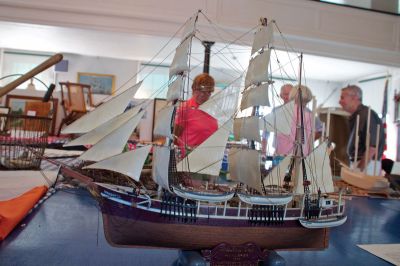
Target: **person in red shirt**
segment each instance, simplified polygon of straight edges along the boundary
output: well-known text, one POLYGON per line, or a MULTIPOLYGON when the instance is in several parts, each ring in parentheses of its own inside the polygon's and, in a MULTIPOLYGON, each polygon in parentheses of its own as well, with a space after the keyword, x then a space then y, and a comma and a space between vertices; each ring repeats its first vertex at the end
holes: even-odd
POLYGON ((182 103, 178 109, 176 114, 174 131, 175 139, 175 143, 179 146, 181 153, 181 159, 185 156, 187 152, 191 150, 203 142, 218 129, 218 124, 215 118, 203 111, 198 109, 200 105, 208 100, 214 90, 215 84, 215 80, 208 74, 204 73, 195 77, 192 86, 192 97, 188 100, 182 103))

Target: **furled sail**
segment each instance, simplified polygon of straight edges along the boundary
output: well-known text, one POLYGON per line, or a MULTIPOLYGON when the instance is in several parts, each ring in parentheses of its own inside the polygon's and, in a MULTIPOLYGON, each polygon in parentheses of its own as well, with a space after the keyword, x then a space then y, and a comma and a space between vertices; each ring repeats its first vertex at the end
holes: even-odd
POLYGON ((212 135, 205 141, 198 146, 191 152, 182 160, 177 164, 177 171, 189 172, 188 171, 197 173, 213 175, 215 176, 219 174, 224 153, 229 134, 232 127, 232 122, 230 119, 226 124, 221 127, 212 135))
POLYGON ((182 87, 184 75, 177 75, 176 79, 169 85, 166 98, 167 102, 172 101, 180 99, 182 96, 182 87))
MULTIPOLYGON (((118 128, 125 123, 139 112, 141 108, 145 105, 146 102, 144 102, 115 117, 109 121, 105 123, 83 135, 75 139, 68 143, 63 145, 64 147, 82 145, 93 145, 95 144, 107 135, 118 128)), ((139 118, 137 121, 140 122, 139 118)))
POLYGON ((167 137, 173 140, 173 136, 171 130, 171 125, 172 117, 174 113, 175 106, 167 106, 162 109, 158 112, 154 127, 153 134, 156 135, 167 137))
POLYGON ((169 168, 170 155, 170 151, 169 147, 163 146, 154 146, 153 149, 153 159, 152 176, 154 181, 163 188, 169 191, 170 191, 169 186, 168 178, 169 168))
POLYGON ((224 124, 231 119, 237 110, 237 106, 239 91, 233 87, 228 87, 213 95, 204 103, 198 108, 207 113, 213 117, 218 120, 218 125, 220 126, 224 124))
POLYGON ((235 118, 234 121, 233 129, 235 140, 240 140, 243 138, 250 140, 254 140, 258 142, 261 142, 260 130, 261 130, 260 125, 260 121, 261 121, 258 117, 252 116, 251 117, 247 117, 235 118))
POLYGON ((262 84, 254 87, 250 87, 243 92, 240 109, 243 110, 249 107, 260 106, 270 106, 269 98, 268 93, 268 88, 269 84, 268 83, 264 83, 262 84))
POLYGON ((250 61, 247 73, 246 72, 245 83, 245 88, 246 88, 253 84, 257 84, 268 81, 268 68, 270 57, 271 49, 266 49, 268 50, 265 50, 250 61))
POLYGON ((116 96, 115 96, 108 101, 102 104, 92 111, 86 114, 79 119, 75 121, 62 130, 62 134, 81 133, 86 133, 118 115, 122 113, 126 108, 129 102, 133 97, 142 84, 142 81, 129 88, 116 96))
POLYGON ((294 101, 291 101, 286 104, 278 107, 273 110, 272 112, 265 116, 264 115, 265 129, 271 132, 278 132, 283 134, 288 135, 291 133, 291 127, 293 119, 294 111, 294 101))
MULTIPOLYGON (((308 178, 311 182, 311 184, 309 187, 311 193, 317 193, 319 188, 322 193, 329 193, 334 192, 334 189, 332 177, 332 173, 330 165, 330 161, 328 153, 327 142, 323 142, 308 155, 305 159, 306 171, 308 178)), ((297 182, 295 193, 299 194, 303 194, 304 192, 303 182, 297 182)), ((299 179, 302 177, 302 169, 300 169, 299 179)))
POLYGON ((273 21, 272 21, 266 26, 260 26, 259 30, 255 33, 255 35, 252 47, 251 54, 252 55, 256 52, 265 47, 273 43, 273 21))
POLYGON ((98 162, 85 167, 83 169, 102 169, 109 170, 121 173, 130 177, 136 181, 139 181, 142 169, 145 161, 152 147, 149 145, 137 149, 114 156, 98 162))
POLYGON ((78 158, 82 160, 95 161, 99 161, 114 155, 121 153, 128 140, 134 129, 137 125, 142 117, 146 111, 142 111, 129 120, 123 125, 110 133, 98 142, 90 149, 88 150, 78 158))
POLYGON ((189 51, 192 38, 188 38, 184 41, 177 47, 176 52, 169 70, 169 76, 170 78, 175 75, 189 70, 188 59, 188 53, 189 51))
POLYGON ((261 192, 262 190, 260 167, 260 157, 259 152, 255 150, 245 149, 231 148, 229 152, 228 158, 229 162, 229 168, 230 178, 234 180, 239 181, 261 192))

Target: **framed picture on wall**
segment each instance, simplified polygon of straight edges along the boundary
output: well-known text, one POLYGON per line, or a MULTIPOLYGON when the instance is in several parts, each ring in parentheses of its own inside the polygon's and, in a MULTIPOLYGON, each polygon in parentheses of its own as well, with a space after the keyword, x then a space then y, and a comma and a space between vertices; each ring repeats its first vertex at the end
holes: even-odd
POLYGON ((114 93, 115 89, 115 75, 90 73, 78 72, 78 83, 81 83, 90 85, 93 94, 101 94, 110 95, 114 93))

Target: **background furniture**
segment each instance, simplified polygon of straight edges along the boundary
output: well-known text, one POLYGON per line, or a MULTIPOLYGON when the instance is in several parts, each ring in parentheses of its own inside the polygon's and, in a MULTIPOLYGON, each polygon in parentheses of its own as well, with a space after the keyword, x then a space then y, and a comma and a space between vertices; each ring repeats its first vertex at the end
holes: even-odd
POLYGON ((91 86, 86 84, 65 82, 60 82, 61 90, 61 104, 63 108, 64 113, 64 117, 61 122, 58 132, 58 136, 61 130, 64 125, 68 125, 70 124, 85 114, 92 107, 94 107, 93 102, 92 95, 91 86))
POLYGON ((48 102, 44 102, 42 97, 27 96, 19 95, 12 95, 8 94, 6 97, 6 106, 10 108, 10 114, 23 115, 27 115, 41 117, 48 117, 52 119, 50 128, 49 135, 54 135, 58 104, 58 98, 53 98, 48 102))

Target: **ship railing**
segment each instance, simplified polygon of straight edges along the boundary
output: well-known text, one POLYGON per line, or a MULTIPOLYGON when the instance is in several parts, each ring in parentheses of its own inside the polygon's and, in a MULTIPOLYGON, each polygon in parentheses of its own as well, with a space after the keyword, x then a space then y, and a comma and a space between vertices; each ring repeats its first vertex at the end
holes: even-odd
POLYGON ((146 194, 143 194, 143 195, 146 199, 142 201, 137 203, 137 205, 146 205, 147 203, 147 207, 148 209, 151 208, 152 200, 150 196, 146 194))
MULTIPOLYGON (((196 211, 196 215, 200 216, 205 215, 216 218, 228 217, 232 218, 237 217, 238 219, 245 218, 249 218, 249 214, 251 209, 252 209, 253 205, 245 203, 239 201, 237 206, 229 206, 227 201, 217 204, 204 201, 196 201, 197 205, 196 211)), ((283 205, 284 207, 283 218, 286 218, 287 210, 287 204, 283 205)))

